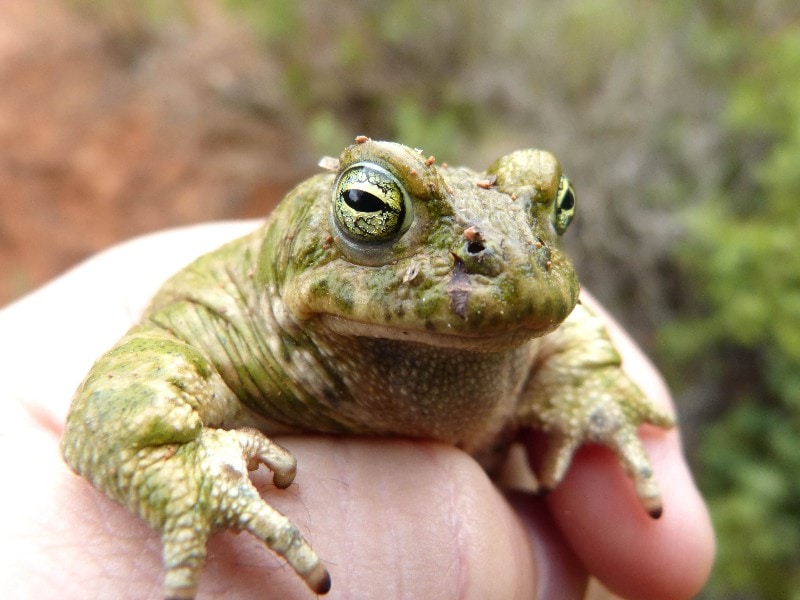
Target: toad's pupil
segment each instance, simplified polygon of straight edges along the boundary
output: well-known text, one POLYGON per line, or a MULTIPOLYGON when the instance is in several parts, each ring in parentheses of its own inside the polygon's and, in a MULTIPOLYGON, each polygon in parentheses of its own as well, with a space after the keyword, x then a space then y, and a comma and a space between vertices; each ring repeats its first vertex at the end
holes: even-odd
POLYGON ((565 194, 562 200, 561 207, 564 210, 571 210, 575 205, 575 199, 574 194, 571 189, 568 189, 565 194))
POLYGON ((356 211, 363 212, 379 212, 385 209, 385 204, 381 200, 371 193, 358 189, 349 189, 342 193, 346 204, 356 211))

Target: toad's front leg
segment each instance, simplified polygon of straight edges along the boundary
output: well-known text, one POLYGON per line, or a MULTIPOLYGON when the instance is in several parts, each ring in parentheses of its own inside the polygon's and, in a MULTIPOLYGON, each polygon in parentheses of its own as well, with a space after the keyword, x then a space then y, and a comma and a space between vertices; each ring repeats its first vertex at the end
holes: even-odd
POLYGON ((560 328, 545 339, 523 393, 518 415, 522 423, 544 431, 548 438, 548 446, 539 475, 542 487, 550 490, 561 481, 577 448, 583 443, 592 442, 608 446, 617 454, 624 469, 633 480, 641 503, 653 518, 661 516, 662 506, 659 488, 646 453, 637 433, 639 424, 648 423, 667 428, 674 426, 674 415, 650 402, 621 369, 621 360, 610 339, 601 320, 582 304, 578 304, 573 312, 560 328))
POLYGON ((274 485, 285 488, 293 482, 296 466, 294 456, 253 428, 226 430, 219 427, 242 411, 240 404, 209 362, 193 348, 154 326, 140 326, 131 331, 119 344, 98 361, 74 397, 61 446, 67 463, 96 487, 149 522, 161 535, 165 574, 164 593, 167 598, 194 598, 205 557, 207 539, 213 532, 225 529, 248 530, 285 558, 315 592, 324 593, 330 588, 330 578, 324 566, 294 525, 262 499, 247 474, 263 463, 274 472, 274 485))

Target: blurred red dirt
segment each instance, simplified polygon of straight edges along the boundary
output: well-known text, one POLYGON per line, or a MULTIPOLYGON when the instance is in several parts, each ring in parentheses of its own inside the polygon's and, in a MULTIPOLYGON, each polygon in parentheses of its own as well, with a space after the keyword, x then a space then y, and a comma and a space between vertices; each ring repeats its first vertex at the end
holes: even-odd
POLYGON ((66 0, 4 0, 0 5, 0 306, 37 286, 87 256, 119 240, 156 229, 207 220, 265 215, 292 185, 307 175, 315 163, 304 140, 294 137, 298 121, 282 107, 276 69, 247 32, 218 12, 214 1, 194 1, 192 18, 156 31, 124 20, 116 21, 80 10, 66 0))

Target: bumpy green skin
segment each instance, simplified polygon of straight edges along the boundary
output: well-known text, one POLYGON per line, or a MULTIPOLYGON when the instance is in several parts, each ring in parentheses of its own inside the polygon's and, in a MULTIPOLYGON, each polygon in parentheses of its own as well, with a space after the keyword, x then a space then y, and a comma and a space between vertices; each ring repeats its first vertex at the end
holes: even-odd
POLYGON ((209 534, 225 528, 247 529, 283 555, 315 592, 324 593, 331 584, 327 572, 295 527, 260 498, 246 473, 263 463, 273 470, 277 486, 289 486, 296 470, 292 455, 263 435, 297 431, 425 437, 457 444, 491 469, 519 428, 534 427, 546 432, 551 442, 539 476, 544 489, 558 484, 577 446, 589 440, 613 447, 634 482, 643 505, 655 517, 662 510, 658 489, 635 428, 644 421, 669 428, 673 417, 650 403, 620 370, 620 360, 599 320, 578 302, 579 286, 571 263, 560 248, 559 235, 569 220, 556 206, 561 173, 557 161, 545 151, 519 151, 496 161, 486 173, 435 165, 418 151, 391 143, 366 141, 347 148, 339 159, 339 172, 364 161, 391 173, 407 195, 406 225, 397 234, 373 243, 349 236, 334 215, 337 172, 318 175, 293 190, 260 230, 199 259, 164 284, 141 321, 112 350, 99 359, 75 395, 63 440, 65 461, 98 488, 142 517, 162 533, 166 597, 189 598, 195 594, 209 534))

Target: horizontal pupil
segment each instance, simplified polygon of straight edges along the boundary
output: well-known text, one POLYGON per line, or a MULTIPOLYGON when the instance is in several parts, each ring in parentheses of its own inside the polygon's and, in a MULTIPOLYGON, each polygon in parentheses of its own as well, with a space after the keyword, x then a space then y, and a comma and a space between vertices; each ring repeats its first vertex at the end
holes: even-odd
POLYGON ((575 200, 573 192, 569 188, 565 194, 562 200, 561 207, 564 210, 569 210, 573 208, 575 204, 575 200))
POLYGON ((357 189, 350 189, 342 192, 342 197, 346 204, 356 211, 361 212, 379 212, 387 209, 386 204, 376 196, 363 190, 357 189))

